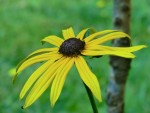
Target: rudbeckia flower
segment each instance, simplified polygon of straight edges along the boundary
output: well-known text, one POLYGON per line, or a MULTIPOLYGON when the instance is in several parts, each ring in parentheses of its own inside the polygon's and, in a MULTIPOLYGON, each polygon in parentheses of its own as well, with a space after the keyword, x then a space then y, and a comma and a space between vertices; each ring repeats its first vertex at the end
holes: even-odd
POLYGON ((130 39, 130 36, 125 33, 119 31, 113 30, 106 30, 94 33, 88 36, 85 35, 89 29, 85 29, 81 31, 78 35, 75 35, 73 30, 72 28, 68 28, 68 29, 62 31, 62 32, 64 39, 58 37, 54 35, 48 36, 42 40, 43 43, 46 42, 55 46, 51 48, 46 48, 40 49, 32 53, 19 64, 16 70, 17 75, 25 69, 33 64, 40 62, 44 62, 43 63, 37 70, 36 69, 26 82, 21 91, 20 95, 20 99, 25 98, 23 97, 27 94, 28 90, 29 92, 25 100, 25 104, 24 104, 23 108, 25 108, 29 106, 35 102, 51 84, 50 99, 51 105, 54 106, 60 95, 66 78, 69 71, 72 67, 74 65, 75 65, 84 84, 89 88, 96 99, 100 101, 102 100, 101 95, 100 86, 97 78, 93 72, 92 72, 88 66, 87 62, 85 61, 84 56, 94 56, 111 55, 118 56, 126 58, 134 58, 135 56, 132 52, 139 50, 147 46, 143 45, 142 45, 130 47, 112 47, 101 45, 104 43, 110 40, 127 37, 130 39))

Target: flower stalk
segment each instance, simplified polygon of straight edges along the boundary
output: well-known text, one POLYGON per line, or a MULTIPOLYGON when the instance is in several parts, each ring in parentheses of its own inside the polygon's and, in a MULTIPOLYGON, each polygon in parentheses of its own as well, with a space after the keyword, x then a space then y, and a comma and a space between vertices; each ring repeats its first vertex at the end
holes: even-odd
POLYGON ((97 106, 96 108, 96 103, 95 103, 93 95, 91 91, 86 85, 86 84, 83 83, 87 92, 89 98, 93 111, 93 113, 98 113, 97 106))

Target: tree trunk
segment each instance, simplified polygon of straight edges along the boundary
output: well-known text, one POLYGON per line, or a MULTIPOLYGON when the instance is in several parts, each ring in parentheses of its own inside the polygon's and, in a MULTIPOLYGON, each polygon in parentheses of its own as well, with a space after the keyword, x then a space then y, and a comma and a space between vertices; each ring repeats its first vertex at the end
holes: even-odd
MULTIPOLYGON (((110 69, 111 67, 110 79, 107 93, 107 97, 108 113, 124 113, 124 100, 125 86, 127 79, 128 74, 130 67, 131 59, 121 58, 122 57, 111 56, 110 59, 110 69)), ((130 0, 114 0, 114 17, 113 19, 114 29, 120 30, 129 34, 130 28, 130 0)), ((120 46, 124 47, 126 46, 130 46, 130 42, 129 39, 125 38, 121 39, 117 39, 112 41, 113 46, 120 46)))

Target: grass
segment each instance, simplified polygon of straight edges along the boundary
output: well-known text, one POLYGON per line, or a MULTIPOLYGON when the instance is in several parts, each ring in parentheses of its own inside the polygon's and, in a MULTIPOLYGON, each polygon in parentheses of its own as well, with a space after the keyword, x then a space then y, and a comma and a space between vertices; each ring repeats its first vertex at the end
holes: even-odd
MULTIPOLYGON (((67 79, 61 95, 53 110, 50 106, 49 101, 49 89, 30 107, 28 109, 22 110, 21 107, 25 101, 19 101, 19 93, 22 87, 26 80, 33 71, 38 65, 33 66, 24 71, 18 78, 14 86, 12 83, 12 78, 9 74, 9 70, 15 67, 21 59, 22 59, 26 56, 33 51, 42 47, 40 40, 44 37, 51 34, 55 34, 62 37, 61 30, 71 26, 75 29, 77 34, 81 29, 88 27, 93 27, 98 30, 111 29, 112 27, 112 2, 106 2, 102 0, 104 3, 97 0, 88 0, 86 3, 84 0, 70 1, 72 0, 61 1, 57 0, 53 1, 31 0, 14 0, 16 1, 8 0, 0 0, 0 68, 0 113, 30 113, 34 112, 39 113, 43 112, 46 113, 91 113, 92 111, 86 92, 82 83, 75 68, 71 70, 67 79)), ((150 106, 150 100, 149 96, 150 92, 149 81, 149 64, 150 66, 149 48, 148 48, 135 53, 137 56, 132 63, 132 68, 129 74, 128 80, 126 88, 126 94, 125 99, 126 103, 125 110, 126 113, 149 113, 150 111, 149 104, 150 106)), ((148 0, 144 0, 139 4, 140 0, 136 2, 132 2, 131 34, 133 38, 133 45, 142 44, 150 44, 149 38, 150 34, 150 27, 149 6, 150 4, 148 0)), ((105 101, 108 82, 109 72, 109 60, 107 56, 100 59, 90 59, 89 62, 92 67, 93 72, 97 75, 101 85, 102 94, 103 98, 103 102, 101 103, 96 102, 98 109, 100 113, 106 113, 107 109, 105 101)))

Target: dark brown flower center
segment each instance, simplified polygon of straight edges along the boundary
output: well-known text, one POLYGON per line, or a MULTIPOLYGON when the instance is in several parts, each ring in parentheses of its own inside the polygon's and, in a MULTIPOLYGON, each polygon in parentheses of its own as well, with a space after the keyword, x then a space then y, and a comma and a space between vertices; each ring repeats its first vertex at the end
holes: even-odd
POLYGON ((66 40, 65 40, 61 45, 59 49, 59 52, 64 55, 67 56, 77 56, 77 55, 81 54, 81 50, 83 50, 85 45, 85 42, 80 40, 81 39, 74 38, 70 38, 66 40))

